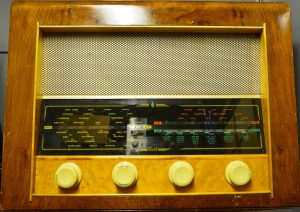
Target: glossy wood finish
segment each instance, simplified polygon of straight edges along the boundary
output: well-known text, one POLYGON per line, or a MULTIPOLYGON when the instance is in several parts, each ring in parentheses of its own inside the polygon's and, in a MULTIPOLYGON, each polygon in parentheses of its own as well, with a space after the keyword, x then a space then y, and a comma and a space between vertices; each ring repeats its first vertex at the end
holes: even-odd
POLYGON ((9 59, 7 79, 7 89, 4 142, 3 171, 1 202, 2 208, 9 209, 55 209, 64 208, 93 209, 102 208, 106 209, 135 208, 205 208, 228 207, 267 207, 300 205, 300 175, 297 140, 296 110, 291 33, 290 10, 287 4, 281 3, 223 3, 189 2, 117 2, 85 1, 81 2, 59 1, 17 1, 12 5, 9 52, 9 59), (274 198, 267 194, 188 196, 184 197, 180 196, 130 197, 126 196, 110 197, 35 197, 29 202, 32 146, 32 127, 33 115, 35 55, 37 22, 43 25, 101 25, 105 24, 118 25, 197 25, 224 26, 261 26, 266 22, 269 77, 270 99, 270 121, 272 146, 273 168, 274 198))
POLYGON ((52 156, 44 157, 38 156, 36 162, 35 186, 33 196, 70 195, 95 195, 99 196, 104 195, 115 195, 120 194, 135 195, 192 195, 231 194, 260 193, 270 193, 270 187, 267 155, 240 155, 209 156, 178 156, 172 157, 168 156, 140 157, 66 157, 63 156, 59 157, 52 156), (79 186, 71 192, 65 190, 59 189, 54 180, 54 174, 56 170, 61 164, 67 162, 75 162, 81 169, 83 176, 82 180, 79 186), (127 161, 133 163, 137 168, 139 177, 136 185, 127 189, 118 189, 114 184, 111 177, 113 167, 120 161, 127 161), (247 185, 239 188, 230 186, 225 178, 225 170, 227 165, 234 160, 241 160, 248 164, 251 170, 252 174, 251 182, 247 185), (175 188, 170 182, 168 176, 168 170, 173 163, 180 160, 185 161, 191 164, 194 170, 195 176, 193 183, 185 188, 175 188))

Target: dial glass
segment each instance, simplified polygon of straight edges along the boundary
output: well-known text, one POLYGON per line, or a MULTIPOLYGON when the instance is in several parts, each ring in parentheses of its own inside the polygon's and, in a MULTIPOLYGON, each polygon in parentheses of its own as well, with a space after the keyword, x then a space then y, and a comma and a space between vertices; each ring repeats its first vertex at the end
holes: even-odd
POLYGON ((42 103, 38 153, 43 155, 168 155, 226 154, 252 154, 265 153, 261 107, 260 99, 142 99, 72 100, 44 99, 42 103))

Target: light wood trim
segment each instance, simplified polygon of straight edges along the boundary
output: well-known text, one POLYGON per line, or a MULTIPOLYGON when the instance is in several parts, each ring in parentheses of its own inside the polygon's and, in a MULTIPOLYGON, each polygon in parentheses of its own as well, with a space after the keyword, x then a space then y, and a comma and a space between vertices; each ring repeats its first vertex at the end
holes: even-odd
POLYGON ((92 194, 101 196, 136 195, 141 196, 152 195, 156 196, 171 195, 201 195, 226 194, 271 193, 269 185, 268 159, 266 155, 231 155, 206 155, 202 156, 157 156, 126 157, 118 156, 111 156, 107 157, 103 156, 92 156, 88 157, 70 156, 40 156, 36 157, 36 182, 34 196, 55 195, 63 195, 61 196, 76 195, 83 196, 92 194), (67 162, 75 162, 81 169, 83 178, 78 188, 67 190, 59 189, 54 180, 54 174, 56 170, 61 164, 67 162), (137 183, 134 187, 126 189, 120 189, 115 186, 111 179, 111 171, 114 165, 122 161, 129 161, 136 165, 139 175, 137 183), (225 169, 228 163, 234 160, 241 160, 247 163, 252 171, 252 179, 248 185, 239 188, 230 186, 226 180, 224 175, 225 169), (183 160, 189 163, 194 167, 195 175, 194 181, 190 186, 183 188, 176 188, 169 182, 168 175, 168 169, 175 161, 183 160))
POLYGON ((35 154, 35 144, 34 146, 36 139, 36 120, 39 115, 38 114, 36 108, 36 103, 37 83, 37 76, 38 68, 40 64, 39 59, 39 42, 40 38, 39 23, 37 23, 36 38, 36 47, 35 52, 36 50, 35 57, 35 67, 34 80, 33 101, 33 112, 32 131, 32 142, 31 155, 30 178, 30 183, 29 188, 30 186, 29 197, 29 201, 32 201, 32 190, 34 183, 34 172, 35 162, 34 158, 35 154))
POLYGON ((181 25, 183 26, 177 25, 152 25, 148 26, 140 25, 131 25, 129 26, 117 25, 62 25, 41 25, 40 28, 43 32, 175 32, 210 33, 259 33, 263 30, 263 26, 189 26, 181 25))
POLYGON ((41 54, 42 48, 42 44, 41 42, 43 35, 39 27, 39 23, 37 23, 36 34, 35 64, 34 77, 34 81, 33 102, 33 112, 32 133, 31 154, 31 165, 30 169, 31 169, 30 173, 31 177, 30 182, 30 186, 29 201, 32 201, 32 191, 34 190, 35 180, 34 176, 35 174, 35 157, 37 150, 38 139, 39 135, 40 113, 41 106, 42 100, 39 96, 38 94, 41 93, 41 73, 42 59, 41 54))
POLYGON ((177 99, 192 99, 224 99, 228 98, 231 99, 256 98, 258 99, 262 97, 259 95, 144 95, 138 96, 140 95, 116 96, 111 95, 109 96, 93 96, 85 95, 87 96, 76 95, 60 96, 62 95, 50 96, 44 96, 40 95, 39 97, 43 99, 177 99))
POLYGON ((147 193, 140 193, 136 194, 136 193, 131 194, 125 193, 127 194, 91 194, 93 193, 85 194, 72 194, 74 193, 68 194, 52 194, 48 193, 42 194, 33 193, 32 196, 35 197, 67 197, 65 196, 72 197, 81 197, 85 196, 90 197, 130 197, 137 196, 135 197, 164 196, 192 196, 199 195, 203 196, 224 195, 241 195, 260 194, 270 194, 270 191, 248 191, 246 192, 214 192, 204 193, 206 192, 200 193, 168 193, 154 193, 150 195, 147 193))
POLYGON ((263 30, 261 36, 261 43, 260 41, 261 47, 260 54, 261 74, 261 98, 262 106, 264 129, 264 135, 265 139, 266 151, 268 155, 269 167, 270 186, 272 193, 272 199, 274 195, 273 184, 272 159, 272 143, 271 139, 270 114, 270 110, 269 89, 269 76, 268 78, 269 73, 268 66, 267 47, 267 43, 266 24, 263 25, 263 30))
MULTIPOLYGON (((241 158, 240 154, 231 155, 227 154, 229 155, 156 155, 158 156, 150 155, 137 156, 133 155, 123 155, 109 156, 81 155, 83 156, 77 155, 62 155, 48 156, 38 155, 34 158, 37 160, 78 160, 82 159, 89 160, 113 159, 121 159, 119 160, 133 159, 150 160, 154 159, 158 160, 163 159, 161 160, 168 159, 178 160, 193 159, 205 159, 209 160, 214 159, 237 159, 241 158)), ((243 153, 242 158, 246 159, 265 159, 269 158, 267 154, 244 154, 243 153)))

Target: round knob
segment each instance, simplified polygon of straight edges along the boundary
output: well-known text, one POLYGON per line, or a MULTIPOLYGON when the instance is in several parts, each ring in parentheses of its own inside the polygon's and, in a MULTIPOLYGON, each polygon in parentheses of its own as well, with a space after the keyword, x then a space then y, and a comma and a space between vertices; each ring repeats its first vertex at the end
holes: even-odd
POLYGON ((129 162, 121 162, 117 164, 116 164, 113 169, 112 172, 112 179, 115 184, 120 187, 125 188, 132 186, 136 182, 138 177, 138 173, 137 169, 134 164, 133 164, 129 162))
POLYGON ((225 176, 227 180, 231 185, 236 186, 241 186, 245 185, 250 181, 251 177, 251 171, 248 165, 242 161, 236 160, 237 161, 233 161, 228 164, 225 171, 225 176))
POLYGON ((58 186, 62 188, 71 188, 75 187, 80 183, 82 176, 80 168, 75 164, 73 163, 65 163, 58 167, 55 174, 55 179, 58 186))
POLYGON ((169 169, 169 178, 172 184, 181 187, 183 187, 188 185, 193 181, 194 177, 194 170, 192 166, 188 163, 183 161, 179 161, 174 163, 173 163, 171 167, 169 169))

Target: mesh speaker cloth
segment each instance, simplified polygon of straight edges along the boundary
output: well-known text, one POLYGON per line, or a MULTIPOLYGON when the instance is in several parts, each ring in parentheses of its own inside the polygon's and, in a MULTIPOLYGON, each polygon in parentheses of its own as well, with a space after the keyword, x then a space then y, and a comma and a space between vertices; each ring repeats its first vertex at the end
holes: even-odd
POLYGON ((243 34, 185 33, 144 33, 136 32, 132 33, 70 32, 47 32, 43 34, 41 55, 42 59, 42 95, 90 95, 111 96, 134 95, 260 95, 260 38, 258 34, 243 34))

